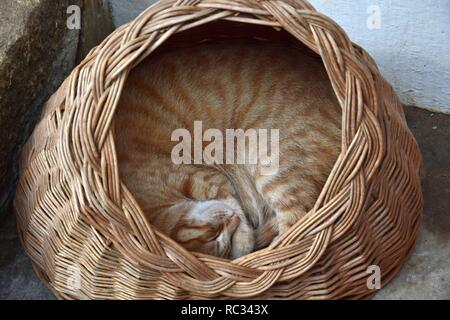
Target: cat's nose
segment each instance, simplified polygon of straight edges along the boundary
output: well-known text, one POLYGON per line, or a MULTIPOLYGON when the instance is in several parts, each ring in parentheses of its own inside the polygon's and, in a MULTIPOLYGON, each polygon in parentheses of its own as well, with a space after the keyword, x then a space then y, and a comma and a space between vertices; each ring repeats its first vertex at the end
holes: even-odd
POLYGON ((231 227, 234 227, 239 225, 240 222, 241 224, 241 218, 239 218, 239 216, 235 213, 234 212, 228 220, 231 227))
POLYGON ((228 228, 230 232, 234 232, 236 230, 240 223, 240 217, 236 214, 234 214, 230 216, 228 222, 229 220, 228 224, 227 228, 228 228))
POLYGON ((233 214, 230 218, 230 222, 233 223, 238 223, 240 222, 240 218, 237 214, 233 214))

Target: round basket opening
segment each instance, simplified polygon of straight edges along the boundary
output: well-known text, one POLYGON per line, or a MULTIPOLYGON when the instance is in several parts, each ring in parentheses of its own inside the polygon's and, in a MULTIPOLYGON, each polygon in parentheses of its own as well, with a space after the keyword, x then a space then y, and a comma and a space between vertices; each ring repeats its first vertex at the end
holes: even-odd
POLYGON ((175 34, 131 71, 126 81, 114 119, 114 128, 120 177, 135 198, 148 222, 161 232, 192 252, 230 259, 235 259, 268 247, 282 240, 292 226, 301 222, 313 208, 340 153, 341 139, 341 110, 320 57, 284 30, 232 22, 216 22, 175 34))
MULTIPOLYGON (((23 244, 41 278, 64 298, 151 299, 255 298, 260 299, 350 299, 371 297, 377 292, 368 286, 368 269, 379 266, 383 286, 395 276, 411 253, 418 234, 422 200, 420 185, 421 153, 405 121, 401 103, 368 54, 352 42, 338 25, 303 1, 229 1, 222 3, 207 1, 160 1, 128 25, 117 30, 82 62, 46 104, 42 119, 22 152, 21 175, 14 202, 23 244), (309 196, 310 204, 297 219, 285 221, 285 227, 295 223, 263 249, 256 248, 253 238, 253 252, 238 258, 199 253, 178 239, 179 244, 162 230, 171 224, 146 220, 145 211, 159 201, 162 210, 175 199, 189 200, 196 189, 192 180, 172 178, 173 187, 152 192, 163 185, 148 178, 171 172, 160 165, 148 166, 154 155, 171 154, 180 139, 163 145, 177 128, 190 135, 196 120, 223 119, 224 123, 203 124, 202 133, 211 128, 210 137, 216 137, 226 128, 257 129, 280 129, 280 170, 288 153, 296 165, 316 154, 316 159, 285 173, 272 188, 256 187, 251 194, 236 189, 232 194, 239 201, 257 205, 256 195, 260 194, 266 203, 278 198, 271 210, 258 210, 269 215, 279 207, 286 210, 299 205, 291 195, 303 195, 278 186, 290 180, 301 185, 318 177, 307 175, 325 159, 332 168, 316 186, 318 192, 309 196), (331 157, 324 157, 327 147, 314 151, 315 143, 302 144, 303 148, 281 137, 285 130, 299 124, 297 133, 309 125, 304 119, 321 117, 304 136, 338 137, 327 145, 335 151, 331 157), (251 40, 254 54, 240 55, 237 49, 244 47, 251 40), (209 54, 188 55, 203 46, 208 49, 209 54), (274 117, 286 118, 275 125, 263 122, 274 117), (150 140, 157 143, 149 150, 135 146, 147 145, 150 140), (312 102, 325 97, 330 100, 324 105, 312 102), (304 93, 295 86, 301 81, 306 84, 304 93), (72 269, 80 276, 74 288, 72 269), (283 28, 288 32, 272 30, 267 25, 283 28), (222 19, 239 23, 211 23, 222 19), (304 158, 295 153, 308 150, 304 158), (305 46, 320 54, 322 61, 305 46), (256 114, 255 105, 265 111, 256 114), (287 141, 293 149, 283 149, 287 141), (148 186, 149 190, 139 190, 139 186, 148 186), (295 100, 310 102, 302 105, 295 100), (144 102, 152 101, 151 108, 144 102)), ((221 200, 230 194, 226 188, 211 187, 200 193, 197 200, 221 200)), ((254 221, 251 214, 229 220, 222 212, 222 221, 234 221, 234 237, 243 220, 257 230, 259 218, 254 221)), ((213 179, 224 166, 213 169, 201 164, 179 166, 201 174, 200 180, 209 177, 202 170, 211 170, 213 179)), ((224 176, 238 186, 252 177, 225 170, 224 176)), ((201 139, 199 145, 202 151, 210 145, 209 139, 201 139)), ((199 208, 227 211, 210 204, 199 208)), ((269 133, 265 146, 271 146, 272 137, 269 133)), ((263 182, 272 180, 262 174, 263 182)))

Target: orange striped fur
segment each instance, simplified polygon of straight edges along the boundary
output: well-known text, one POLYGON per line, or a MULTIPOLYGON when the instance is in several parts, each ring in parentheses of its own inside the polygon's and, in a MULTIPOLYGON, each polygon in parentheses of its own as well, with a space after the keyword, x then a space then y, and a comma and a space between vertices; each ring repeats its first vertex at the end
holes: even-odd
POLYGON ((341 137, 341 111, 320 59, 302 48, 287 48, 274 42, 251 40, 241 40, 232 42, 206 42, 178 50, 162 51, 151 56, 130 74, 123 92, 115 120, 115 131, 121 176, 152 224, 190 250, 227 258, 237 258, 271 243, 276 236, 294 224, 312 208, 338 156, 341 137), (230 129, 280 129, 280 160, 278 173, 270 176, 261 175, 260 165, 228 165, 216 166, 172 164, 171 153, 176 143, 171 141, 172 131, 181 128, 193 130, 194 121, 202 121, 205 128, 230 129))

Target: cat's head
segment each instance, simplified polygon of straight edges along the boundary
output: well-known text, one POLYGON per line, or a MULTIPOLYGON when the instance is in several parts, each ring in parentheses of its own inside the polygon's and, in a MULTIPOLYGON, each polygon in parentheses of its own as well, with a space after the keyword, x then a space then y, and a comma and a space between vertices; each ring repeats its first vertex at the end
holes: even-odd
POLYGON ((176 225, 171 231, 171 237, 188 250, 225 258, 234 259, 245 255, 251 252, 254 247, 254 235, 245 216, 232 208, 221 201, 211 200, 213 201, 206 201, 192 202, 176 225))

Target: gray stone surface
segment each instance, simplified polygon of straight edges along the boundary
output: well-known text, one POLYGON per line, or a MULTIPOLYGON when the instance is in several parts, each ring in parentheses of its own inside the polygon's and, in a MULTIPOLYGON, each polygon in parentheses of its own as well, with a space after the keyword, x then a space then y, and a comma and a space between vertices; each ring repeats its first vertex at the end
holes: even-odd
MULTIPOLYGON (((396 279, 378 293, 375 299, 450 299, 450 144, 450 115, 435 114, 408 106, 406 110, 408 121, 421 147, 425 161, 424 170, 423 190, 425 199, 425 206, 420 236, 415 251, 396 279)), ((10 215, 4 222, 0 221, 0 299, 53 299, 52 294, 41 284, 32 271, 30 262, 20 247, 16 232, 14 216, 10 215)))
POLYGON ((9 209, 14 192, 17 176, 17 160, 22 146, 31 132, 39 116, 42 105, 59 86, 76 64, 78 60, 84 56, 90 48, 98 43, 113 30, 112 18, 108 9, 101 0, 2 0, 0 4, 0 136, 2 140, 2 146, 0 150, 0 217, 9 209), (83 8, 82 15, 82 30, 69 30, 66 25, 68 16, 67 9, 70 5, 77 5, 83 8))
POLYGON ((114 22, 116 26, 120 26, 130 21, 136 17, 146 9, 150 6, 157 2, 156 0, 108 0, 111 5, 114 22))
POLYGON ((115 29, 110 7, 108 0, 84 0, 82 5, 83 15, 83 28, 81 29, 79 50, 78 51, 78 61, 81 61, 88 53, 91 49, 97 45, 115 29))
POLYGON ((0 135, 2 139, 2 148, 0 148, 0 216, 10 204, 13 193, 17 169, 16 162, 20 148, 34 124, 39 112, 39 107, 57 84, 59 80, 57 75, 52 73, 55 69, 60 74, 65 74, 73 65, 76 56, 65 53, 59 54, 64 51, 64 43, 68 44, 78 40, 78 31, 68 32, 65 27, 65 10, 68 0, 56 3, 50 0, 34 0, 30 1, 4 0, 0 3, 0 135), (69 69, 63 68, 70 65, 69 69))
POLYGON ((53 295, 37 277, 34 272, 30 260, 21 247, 19 241, 16 228, 15 217, 13 214, 9 214, 5 219, 0 220, 0 300, 43 300, 56 299, 53 295))

